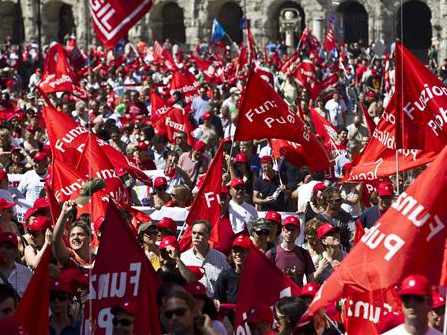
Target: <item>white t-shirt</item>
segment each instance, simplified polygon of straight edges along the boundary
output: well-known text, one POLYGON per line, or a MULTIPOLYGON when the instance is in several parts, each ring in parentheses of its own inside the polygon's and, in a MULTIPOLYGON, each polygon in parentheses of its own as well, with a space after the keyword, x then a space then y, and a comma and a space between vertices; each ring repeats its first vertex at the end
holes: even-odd
MULTIPOLYGON (((383 335, 412 335, 404 328, 404 324, 402 324, 382 334, 383 335)), ((443 334, 439 331, 433 328, 429 327, 429 328, 425 334, 424 335, 441 335, 443 334)))
POLYGON ((307 184, 304 184, 298 187, 297 191, 298 195, 297 210, 300 214, 305 212, 307 204, 311 199, 313 193, 313 189, 315 185, 319 183, 319 181, 310 180, 307 184))
POLYGON ((42 176, 38 175, 35 170, 29 170, 23 175, 21 180, 17 188, 20 193, 24 194, 26 199, 29 203, 33 204, 36 199, 39 198, 41 192, 44 187, 44 179, 46 178, 46 174, 42 176))
POLYGON ((240 205, 236 202, 234 200, 230 200, 229 205, 229 217, 232 228, 234 233, 236 234, 243 231, 247 226, 249 222, 257 218, 258 216, 256 209, 251 205, 245 202, 240 205))

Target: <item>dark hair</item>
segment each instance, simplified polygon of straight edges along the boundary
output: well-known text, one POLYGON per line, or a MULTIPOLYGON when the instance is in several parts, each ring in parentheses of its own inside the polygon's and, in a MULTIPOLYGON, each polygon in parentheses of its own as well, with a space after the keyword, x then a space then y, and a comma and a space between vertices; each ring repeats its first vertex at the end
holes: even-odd
POLYGON ((192 295, 181 288, 173 287, 172 289, 168 291, 164 298, 164 302, 170 299, 175 298, 183 300, 188 306, 191 310, 193 310, 196 302, 193 296, 192 295))
POLYGON ((81 228, 86 234, 90 239, 91 235, 91 231, 90 228, 87 223, 82 220, 77 220, 73 222, 70 227, 70 234, 72 230, 77 227, 81 228))
POLYGON ((276 302, 275 307, 279 312, 281 314, 285 316, 286 322, 286 328, 280 333, 281 335, 288 334, 292 334, 297 324, 301 317, 307 309, 307 306, 303 298, 297 297, 284 297, 276 302))
POLYGON ((6 300, 10 298, 11 298, 14 300, 15 304, 17 304, 19 299, 18 293, 16 291, 11 285, 3 284, 4 283, 0 284, 0 303, 2 303, 6 300))

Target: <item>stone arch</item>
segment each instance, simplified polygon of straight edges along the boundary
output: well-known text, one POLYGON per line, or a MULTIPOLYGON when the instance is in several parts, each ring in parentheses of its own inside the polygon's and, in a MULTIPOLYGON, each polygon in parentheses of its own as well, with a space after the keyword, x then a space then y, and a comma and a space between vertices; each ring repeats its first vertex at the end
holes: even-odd
POLYGON ((296 45, 298 42, 298 38, 304 29, 306 25, 306 19, 304 10, 300 3, 297 1, 288 0, 288 1, 281 0, 272 2, 266 9, 267 17, 265 29, 266 29, 267 36, 270 40, 275 41, 279 41, 283 39, 283 37, 280 31, 280 25, 279 18, 282 10, 288 8, 297 9, 300 17, 299 23, 297 27, 297 32, 295 41, 296 45))
POLYGON ((169 2, 161 2, 154 6, 154 7, 150 12, 149 24, 152 32, 152 39, 154 40, 163 42, 167 39, 174 43, 186 43, 186 36, 184 18, 184 10, 176 3, 171 1, 169 2))
POLYGON ((75 20, 73 13, 73 5, 60 1, 50 1, 45 3, 42 10, 42 28, 43 34, 45 38, 45 42, 48 43, 52 41, 64 42, 64 40, 68 35, 75 34, 76 30, 75 20))
POLYGON ((344 2, 337 6, 336 13, 337 13, 338 23, 337 25, 342 36, 341 36, 346 43, 358 42, 362 41, 364 44, 368 44, 368 13, 362 3, 352 0, 344 2))
POLYGON ((417 0, 411 0, 404 3, 398 9, 396 15, 396 37, 402 40, 405 45, 410 49, 415 50, 421 50, 430 48, 432 40, 433 30, 431 21, 432 15, 430 7, 424 2, 417 0))
POLYGON ((228 1, 221 6, 217 16, 217 20, 221 23, 225 30, 232 40, 238 44, 242 43, 243 37, 243 33, 241 27, 241 21, 243 17, 243 13, 242 9, 238 4, 234 2, 228 1))
POLYGON ((23 18, 21 8, 19 4, 11 1, 1 1, 0 4, 0 43, 3 43, 7 37, 11 37, 13 43, 16 44, 22 43, 24 40, 24 29, 23 18))

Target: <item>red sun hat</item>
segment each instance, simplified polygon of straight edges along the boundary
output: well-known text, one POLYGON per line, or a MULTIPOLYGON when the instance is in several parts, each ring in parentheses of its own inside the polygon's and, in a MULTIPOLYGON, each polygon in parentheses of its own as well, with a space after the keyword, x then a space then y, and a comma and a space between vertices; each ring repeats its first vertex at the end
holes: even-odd
POLYGON ((16 204, 13 202, 11 202, 4 198, 0 198, 0 209, 6 209, 14 207, 16 204))
POLYGON ((377 192, 380 197, 389 197, 394 195, 393 186, 393 184, 389 181, 382 181, 378 184, 377 188, 377 192))
POLYGON ((280 214, 276 211, 268 210, 265 216, 265 220, 275 222, 273 223, 281 224, 282 219, 280 214))
POLYGON ((71 286, 68 282, 59 280, 52 280, 50 284, 50 290, 52 291, 70 293, 68 294, 73 294, 73 291, 71 286))
POLYGON ((37 162, 41 162, 47 159, 48 157, 48 153, 41 151, 37 153, 36 153, 34 157, 33 158, 34 161, 37 162))
POLYGON ((153 183, 153 187, 156 189, 157 189, 168 186, 167 185, 167 179, 165 177, 159 176, 160 177, 156 177, 153 183))
POLYGON ((315 184, 313 188, 314 193, 316 191, 322 191, 326 189, 326 185, 322 182, 318 182, 320 183, 315 184))
POLYGON ((272 311, 270 307, 264 304, 260 304, 262 305, 258 305, 248 318, 248 322, 256 324, 261 323, 265 323, 272 324, 273 322, 273 315, 272 311))
POLYGON ((234 162, 237 163, 248 163, 248 158, 246 154, 241 152, 241 153, 236 154, 235 159, 234 157, 234 162))
POLYGON ((235 188, 239 187, 240 186, 245 186, 245 184, 243 180, 239 178, 234 178, 232 179, 231 179, 230 183, 230 187, 235 188))
POLYGON ((252 245, 252 243, 249 237, 244 235, 239 235, 234 239, 232 244, 232 248, 237 247, 239 247, 245 249, 250 249, 250 248, 252 245))
POLYGON ((173 219, 168 217, 163 217, 156 225, 158 229, 166 229, 170 230, 173 234, 175 234, 177 230, 177 225, 173 219))
POLYGON ((287 216, 284 220, 282 224, 283 226, 292 225, 298 227, 300 227, 300 222, 298 218, 298 217, 291 215, 292 216, 287 216))
POLYGON ((337 230, 334 226, 328 223, 324 223, 318 227, 316 233, 319 240, 323 239, 325 236, 337 230))
POLYGON ((417 274, 407 276, 402 282, 400 289, 397 293, 401 296, 409 295, 418 296, 431 296, 432 294, 431 286, 428 280, 425 276, 417 274))
POLYGON ((318 283, 314 282, 310 282, 308 283, 302 287, 301 294, 301 296, 306 297, 311 297, 311 298, 315 297, 316 294, 320 288, 320 286, 318 283))
POLYGON ((44 231, 51 226, 51 223, 48 217, 44 216, 37 216, 31 222, 30 221, 26 227, 28 231, 33 232, 37 232, 44 231))
POLYGON ((36 199, 33 205, 36 209, 40 209, 49 208, 49 202, 47 198, 46 197, 42 197, 37 199, 36 199))
POLYGON ((175 236, 170 235, 168 236, 164 236, 160 242, 159 247, 160 250, 163 250, 170 246, 171 246, 178 250, 179 249, 179 245, 177 240, 175 236))

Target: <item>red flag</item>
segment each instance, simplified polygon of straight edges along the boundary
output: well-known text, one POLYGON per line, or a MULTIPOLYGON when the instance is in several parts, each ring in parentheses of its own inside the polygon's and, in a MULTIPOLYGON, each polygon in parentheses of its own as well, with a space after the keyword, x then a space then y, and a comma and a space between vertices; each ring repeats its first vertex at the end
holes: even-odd
POLYGON ((447 133, 446 129, 447 117, 447 87, 432 73, 413 55, 400 42, 396 42, 395 56, 396 68, 396 72, 395 79, 396 83, 395 90, 397 109, 399 112, 396 116, 397 135, 396 140, 397 148, 420 149, 427 151, 439 152, 447 143, 447 133))
POLYGON ((128 31, 150 10, 153 2, 152 0, 128 0, 124 1, 118 0, 110 0, 106 1, 90 1, 90 13, 93 20, 93 24, 97 37, 106 48, 113 48, 119 40, 126 36, 128 31))
POLYGON ((394 289, 386 290, 379 290, 371 292, 362 292, 354 288, 348 287, 344 292, 343 315, 342 320, 343 318, 346 333, 352 335, 361 335, 365 334, 372 335, 379 334, 376 328, 383 319, 384 315, 390 312, 400 310, 400 301, 394 289))
POLYGON ((191 103, 194 96, 198 95, 198 91, 200 84, 196 79, 193 74, 187 71, 183 70, 177 70, 173 74, 170 85, 170 91, 171 95, 176 91, 180 91, 183 95, 185 99, 186 103, 191 103))
POLYGON ((328 26, 328 27, 323 45, 324 49, 328 52, 330 52, 337 47, 336 42, 334 30, 334 23, 332 22, 330 22, 328 26))
POLYGON ((272 139, 271 142, 273 156, 278 159, 283 155, 287 160, 287 161, 299 168, 305 165, 309 167, 313 171, 326 171, 329 167, 326 161, 320 159, 319 155, 306 155, 303 148, 300 144, 284 140, 272 139))
POLYGON ((338 136, 336 131, 330 122, 325 118, 318 113, 315 109, 311 109, 310 112, 311 119, 317 133, 323 141, 324 145, 328 148, 334 149, 336 140, 338 136))
POLYGON ((191 131, 194 130, 190 120, 189 115, 185 109, 178 105, 175 105, 170 108, 166 114, 162 115, 155 126, 160 132, 166 134, 167 138, 171 143, 175 143, 174 134, 179 131, 184 132, 187 136, 187 140, 189 144, 193 144, 193 139, 191 135, 191 131))
POLYGON ((286 296, 298 295, 301 289, 287 276, 282 273, 280 269, 256 248, 252 247, 247 256, 240 276, 235 315, 235 333, 240 334, 247 333, 243 330, 248 326, 246 322, 250 311, 254 308, 261 305, 271 306, 279 299, 286 296))
POLYGON ((171 52, 160 45, 158 41, 154 41, 154 49, 153 53, 154 61, 161 64, 165 64, 169 70, 174 71, 172 70, 177 70, 178 68, 173 57, 171 52))
POLYGON ((296 69, 294 74, 293 74, 297 80, 298 84, 307 89, 307 90, 311 90, 311 87, 317 82, 316 73, 316 68, 312 61, 307 59, 306 59, 299 63, 299 64, 296 69))
POLYGON ((51 255, 51 247, 47 247, 36 269, 16 310, 15 317, 30 335, 48 335, 49 327, 49 293, 50 287, 48 267, 51 255), (38 308, 36 308, 36 303, 38 303, 38 308))
POLYGON ((311 52, 316 52, 318 55, 318 51, 320 48, 320 43, 317 38, 313 35, 311 30, 307 27, 306 27, 303 32, 300 39, 299 44, 299 49, 303 48, 304 49, 308 48, 307 49, 311 52))
POLYGON ((209 221, 212 227, 210 238, 212 245, 219 243, 219 225, 217 224, 221 215, 221 209, 220 194, 222 190, 222 172, 224 159, 223 150, 223 143, 222 141, 209 167, 208 171, 192 205, 186 220, 186 225, 185 230, 179 242, 181 250, 186 250, 191 247, 191 226, 194 221, 202 219, 209 221))
POLYGON ((345 180, 357 181, 358 180, 374 180, 378 178, 395 174, 397 168, 402 171, 414 168, 428 163, 435 159, 437 153, 432 151, 426 152, 414 149, 403 150, 399 150, 396 155, 395 130, 396 115, 395 102, 396 96, 393 96, 382 115, 382 118, 378 125, 375 129, 369 142, 359 158, 355 160, 353 166, 345 180), (396 156, 398 159, 398 163, 396 163, 396 156))
POLYGON ((372 135, 376 126, 375 122, 374 121, 368 112, 367 108, 366 107, 363 102, 359 102, 359 106, 362 113, 365 119, 368 130, 370 135, 372 135))
POLYGON ((39 85, 39 89, 46 94, 58 92, 65 92, 74 93, 82 97, 86 97, 87 93, 76 85, 76 75, 71 66, 66 52, 63 46, 58 43, 56 43, 50 47, 44 61, 44 69, 42 79, 39 85))
POLYGON ((354 247, 323 285, 310 306, 308 311, 311 315, 342 296, 343 292, 348 288, 354 288, 362 292, 371 292, 390 289, 408 275, 416 273, 425 275, 433 285, 439 285, 444 257, 443 251, 446 244, 447 228, 446 230, 447 208, 444 203, 447 196, 447 166, 445 162, 447 158, 447 148, 445 148, 434 161, 397 199, 390 208, 354 247))
POLYGON ((86 320, 83 326, 84 331, 91 327, 95 335, 110 334, 113 327, 112 323, 113 317, 110 310, 113 306, 121 305, 126 302, 135 307, 135 334, 147 334, 156 335, 160 334, 158 307, 156 301, 156 293, 159 285, 158 278, 152 266, 145 255, 143 249, 138 246, 135 239, 135 234, 131 231, 130 224, 123 220, 121 214, 114 204, 111 204, 107 211, 98 252, 90 278, 90 286, 89 299, 86 303, 85 314, 86 320))
POLYGON ((151 107, 151 122, 154 124, 165 114, 169 111, 169 106, 167 101, 160 96, 157 92, 153 91, 152 91, 150 95, 151 107))
POLYGON ((240 106, 238 122, 235 134, 235 140, 239 141, 243 140, 262 139, 282 139, 287 140, 301 144, 305 153, 311 153, 321 159, 322 165, 329 167, 330 165, 328 156, 323 146, 305 123, 294 113, 289 108, 287 104, 275 91, 272 86, 257 73, 252 73, 248 80, 240 106))

